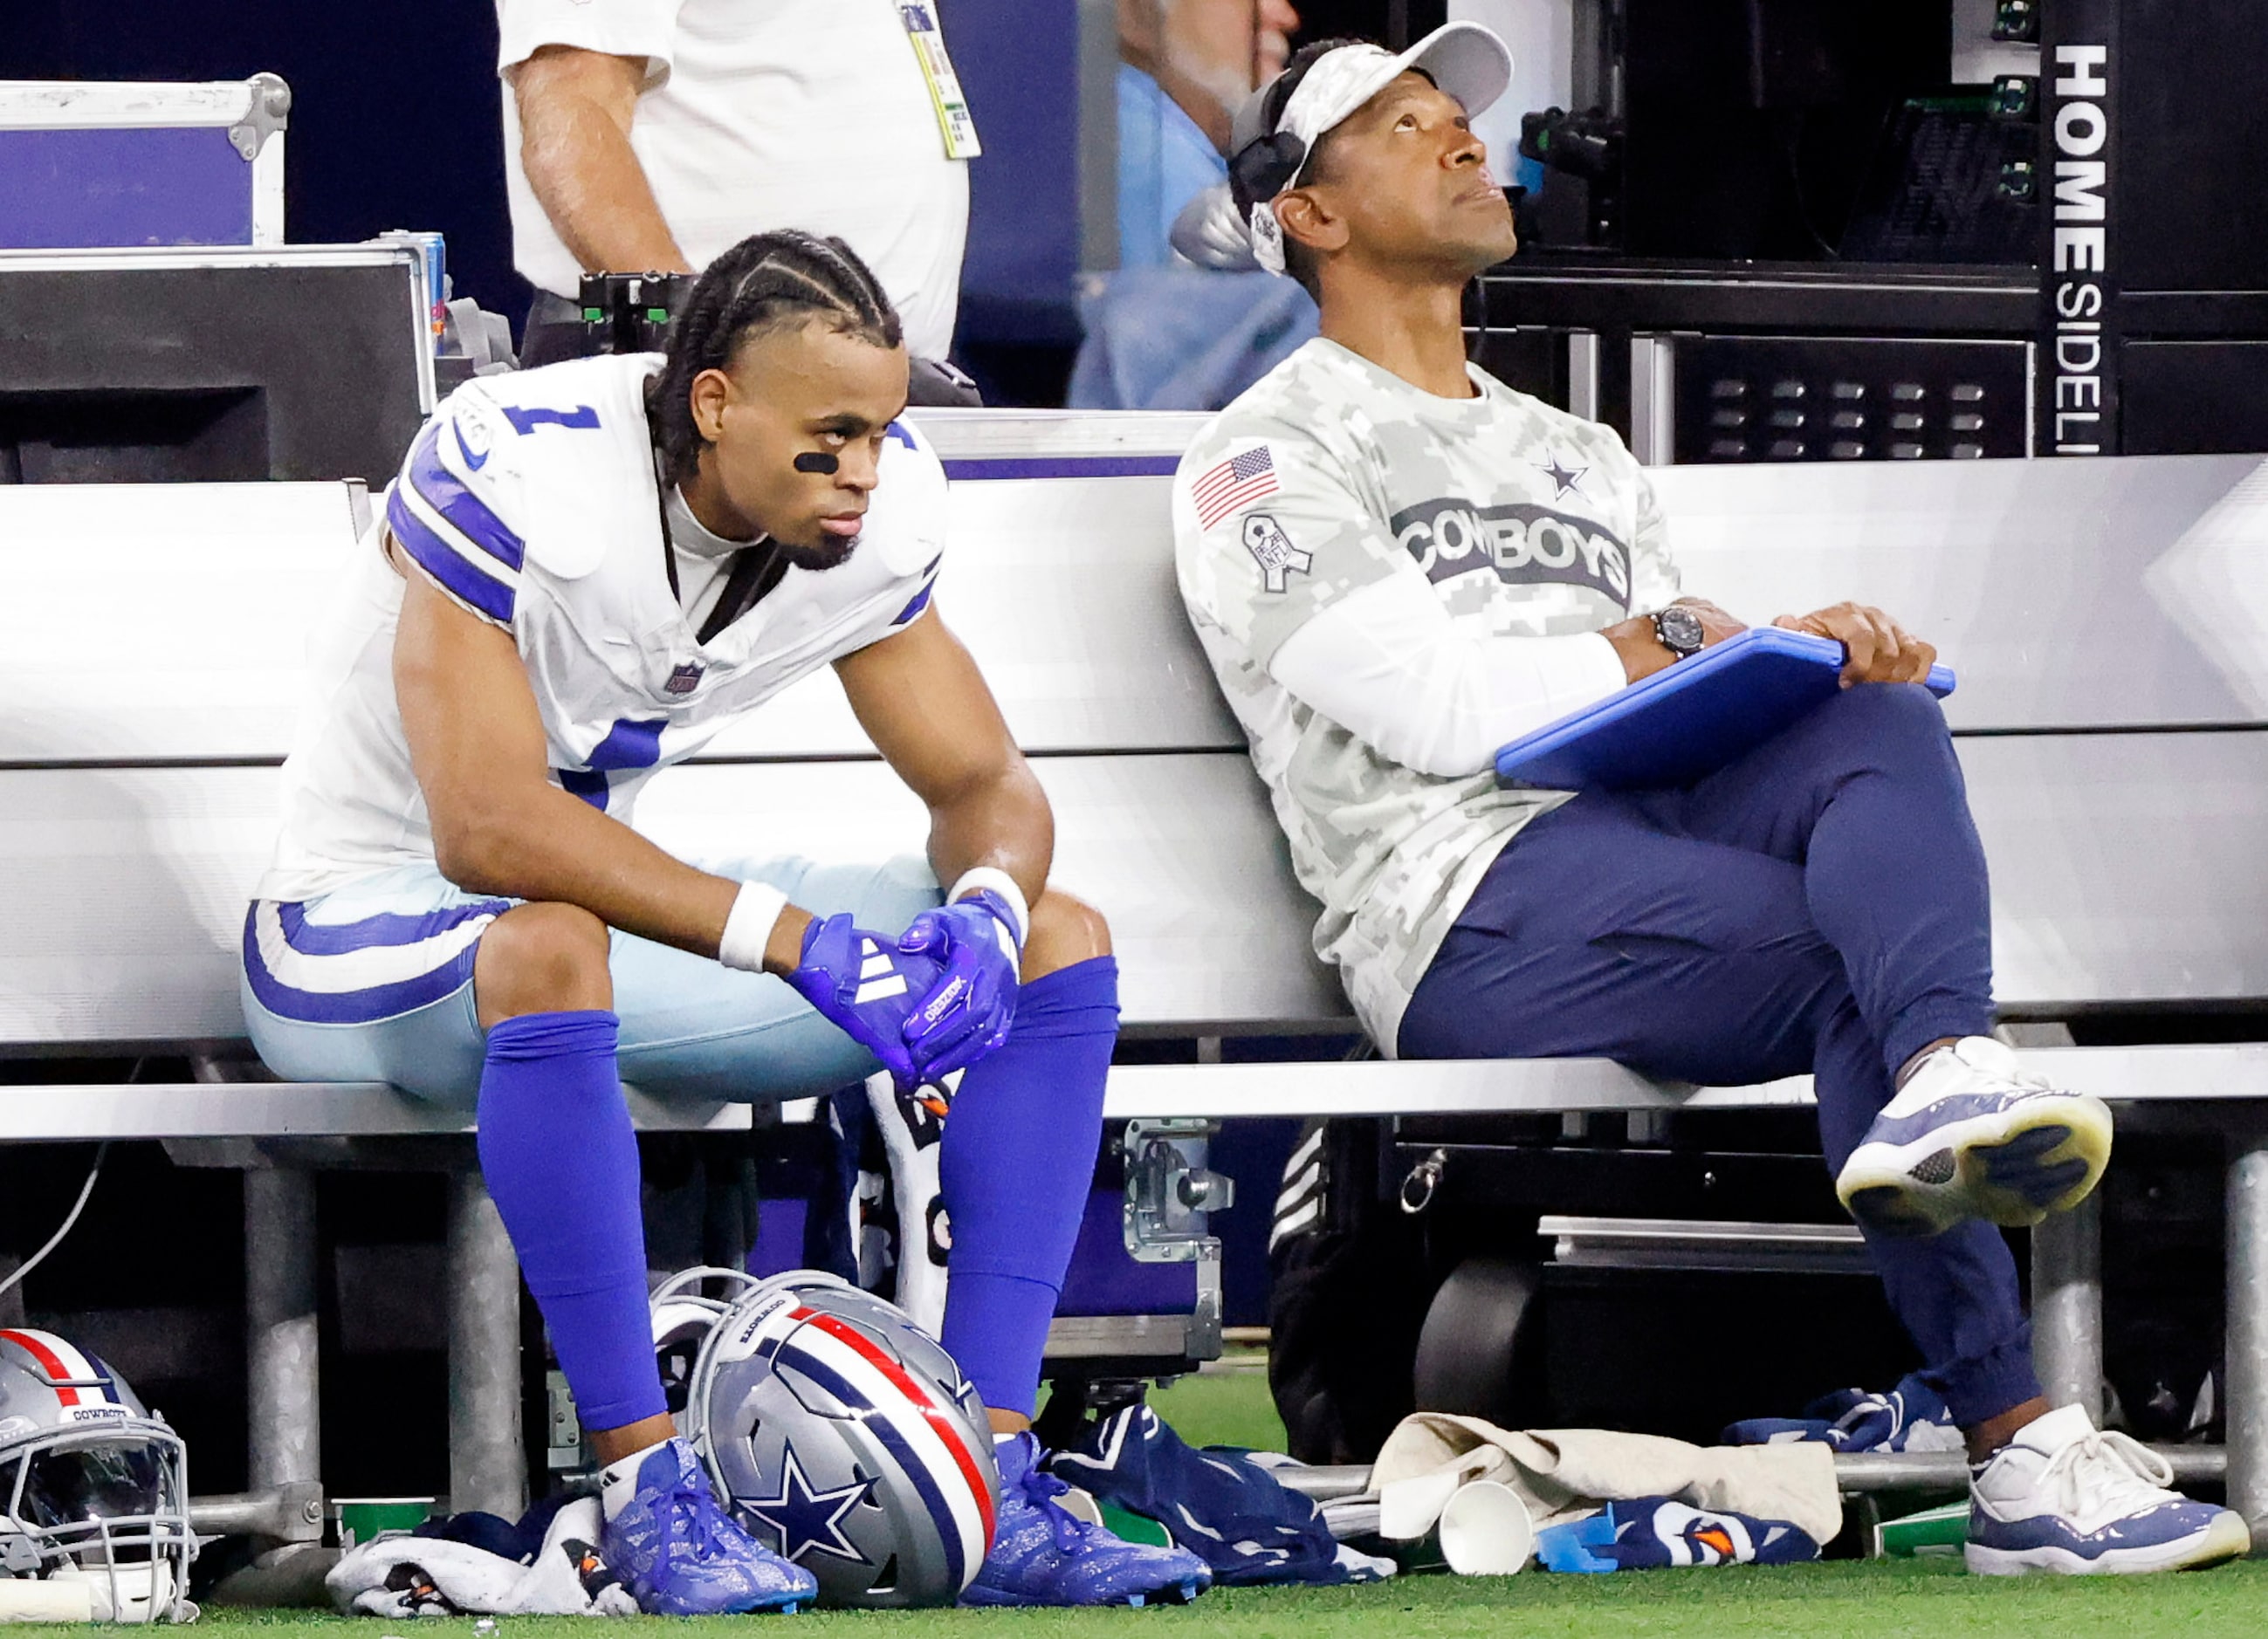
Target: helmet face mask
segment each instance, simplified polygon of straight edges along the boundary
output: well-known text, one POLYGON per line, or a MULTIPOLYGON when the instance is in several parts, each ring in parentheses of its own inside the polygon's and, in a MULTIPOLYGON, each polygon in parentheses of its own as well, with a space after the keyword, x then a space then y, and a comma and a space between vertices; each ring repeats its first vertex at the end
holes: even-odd
POLYGON ((182 1619, 195 1613, 187 1599, 188 1567, 197 1550, 187 1505, 186 1447, 166 1423, 146 1410, 128 1385, 97 1360, 51 1334, 14 1328, 0 1332, 0 1608, 4 1608, 8 1578, 86 1584, 95 1620, 136 1622, 182 1619))
MULTIPOLYGON (((760 1543, 808 1569, 820 1581, 821 1601, 831 1606, 890 1608, 952 1605, 980 1569, 990 1541, 998 1484, 984 1408, 944 1349, 892 1305, 829 1276, 801 1271, 747 1287, 732 1305, 715 1305, 689 1385, 684 1430, 701 1453, 722 1502, 760 1543)), ((658 1332, 668 1309, 667 1287, 655 1296, 658 1332)))

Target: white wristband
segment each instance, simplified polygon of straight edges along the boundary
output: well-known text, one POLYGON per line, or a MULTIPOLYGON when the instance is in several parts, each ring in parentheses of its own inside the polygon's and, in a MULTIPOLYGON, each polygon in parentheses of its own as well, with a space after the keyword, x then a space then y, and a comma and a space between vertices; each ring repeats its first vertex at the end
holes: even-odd
POLYGON ((1019 952, 1028 938, 1030 913, 1024 894, 1012 877, 998 868, 981 866, 969 869, 952 886, 946 897, 948 904, 980 889, 990 890, 1005 901, 1013 919, 1012 936, 1019 952))
POLYGON ((717 959, 727 967, 753 972, 762 972, 769 940, 789 901, 781 891, 762 883, 746 882, 740 886, 718 943, 717 959))

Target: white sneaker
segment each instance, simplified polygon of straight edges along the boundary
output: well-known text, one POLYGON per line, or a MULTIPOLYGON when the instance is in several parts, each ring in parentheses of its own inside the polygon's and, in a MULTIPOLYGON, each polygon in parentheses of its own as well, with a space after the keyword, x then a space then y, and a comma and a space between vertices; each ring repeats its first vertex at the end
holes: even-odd
POLYGON ((2109 1160, 2112 1140, 2111 1113, 2099 1098, 2065 1091, 2019 1069, 2014 1052, 1991 1037, 1968 1037, 1930 1055, 1886 1106, 1837 1178, 1837 1196, 1862 1225, 1901 1238, 1933 1235, 1971 1217, 2022 1228, 2075 1205, 2095 1187, 2109 1160))
POLYGON ((2199 1568, 2250 1552, 2250 1536, 2243 1518, 2231 1510, 2194 1501, 2167 1488, 2172 1473, 2161 1457, 2122 1433, 2096 1431, 2083 1408, 2067 1406, 2036 1419, 1971 1476, 1971 1513, 1964 1556, 1968 1570, 1979 1575, 2020 1575, 2036 1570, 2065 1574, 2129 1574, 2199 1568))

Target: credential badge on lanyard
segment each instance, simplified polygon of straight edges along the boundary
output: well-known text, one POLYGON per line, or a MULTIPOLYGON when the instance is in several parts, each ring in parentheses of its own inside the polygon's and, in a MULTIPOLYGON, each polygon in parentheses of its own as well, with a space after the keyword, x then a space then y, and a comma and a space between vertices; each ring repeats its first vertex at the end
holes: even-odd
POLYGON ((919 63, 941 129, 946 158, 962 161, 980 156, 982 151, 975 124, 940 33, 932 0, 909 0, 897 7, 919 63))

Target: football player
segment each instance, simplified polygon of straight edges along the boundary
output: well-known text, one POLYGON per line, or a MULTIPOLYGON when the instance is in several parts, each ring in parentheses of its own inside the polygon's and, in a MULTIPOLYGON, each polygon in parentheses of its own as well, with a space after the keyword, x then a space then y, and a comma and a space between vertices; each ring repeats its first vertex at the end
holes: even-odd
POLYGON ((1201 1588, 1203 1565, 1182 1552, 1130 1545, 1062 1511, 1028 1430, 1046 1333, 1086 1201, 1116 1023, 1116 974, 1102 915, 1050 886, 1051 813, 976 667, 932 602, 946 547, 943 470, 901 414, 909 370, 899 320, 870 271, 841 241, 780 232, 748 238, 708 268, 674 327, 666 356, 605 356, 473 381, 452 394, 416 439, 319 649, 313 709, 284 771, 284 828, 245 926, 243 1005, 268 1064, 294 1079, 385 1079, 423 1097, 475 1102, 481 1165, 604 1467, 605 1554, 652 1613, 799 1608, 816 1584, 727 1518, 666 1412, 649 1333, 637 1147, 621 1087, 748 1099, 826 1091, 886 1067, 904 1088, 965 1070, 942 1143, 941 1174, 956 1241, 943 1340, 990 1407, 1004 1484, 995 1546, 969 1597, 1002 1603, 1107 1603, 1201 1588), (644 783, 821 665, 832 665, 865 731, 929 812, 928 861, 847 869, 779 855, 692 864, 663 851, 629 824, 644 783))

